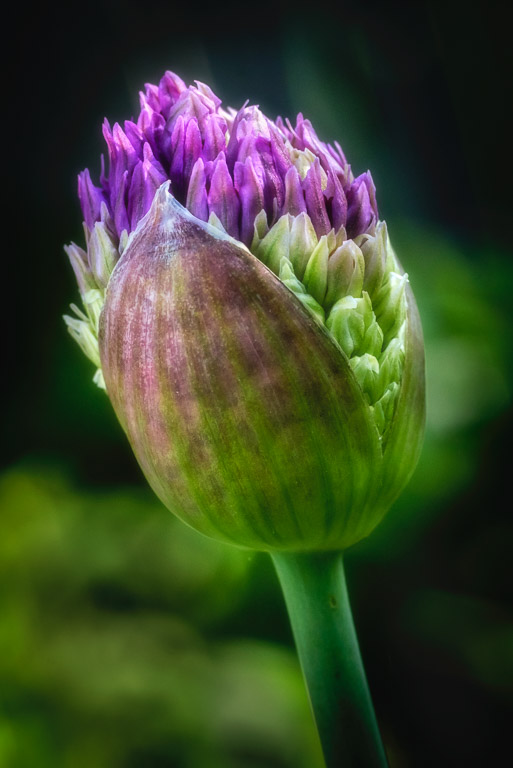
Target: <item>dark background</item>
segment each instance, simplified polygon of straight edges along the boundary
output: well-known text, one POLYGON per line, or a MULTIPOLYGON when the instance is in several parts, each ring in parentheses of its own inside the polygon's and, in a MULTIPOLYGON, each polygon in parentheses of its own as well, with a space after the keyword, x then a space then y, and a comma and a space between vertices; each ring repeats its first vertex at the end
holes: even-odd
POLYGON ((317 753, 303 744, 308 714, 293 659, 286 615, 267 559, 207 545, 179 528, 150 496, 104 394, 91 385, 92 367, 68 338, 61 317, 78 294, 62 246, 72 240, 83 242, 75 176, 86 165, 98 177, 103 116, 114 122, 136 114, 138 90, 171 68, 187 82, 206 81, 227 105, 238 107, 248 98, 271 116, 305 113, 324 140, 339 139, 356 173, 371 168, 381 210, 417 297, 425 329, 428 370, 428 423, 424 454, 410 486, 377 531, 345 556, 353 603, 369 678, 392 767, 499 765, 500 748, 509 744, 513 663, 511 482, 512 300, 513 285, 510 180, 511 24, 506 4, 472 3, 298 5, 94 2, 68 9, 33 4, 14 9, 15 19, 4 30, 4 180, 9 201, 4 221, 4 416, 0 526, 0 651, 0 766, 195 766, 214 767, 314 765, 317 753), (199 701, 221 709, 208 698, 232 674, 233 696, 254 718, 243 727, 230 715, 200 750, 212 710, 192 703, 190 668, 161 627, 173 614, 191 629, 211 667, 194 677, 199 701), (166 665, 180 673, 168 683, 183 696, 170 713, 155 692, 156 645, 166 665), (167 558, 177 557, 176 542, 190 551, 191 567, 182 567, 179 584, 167 558), (194 557, 213 566, 191 587, 194 557), (167 722, 189 707, 192 714, 173 727, 167 722), (140 631, 149 645, 143 652, 134 640, 140 631), (138 696, 124 683, 136 675, 138 696), (183 589, 203 606, 196 613, 183 589), (128 649, 121 673, 118 648, 128 649), (264 719, 265 710, 273 711, 273 726, 264 719), (108 622, 108 651, 101 645, 108 622), (255 679, 244 677, 253 663, 255 679))

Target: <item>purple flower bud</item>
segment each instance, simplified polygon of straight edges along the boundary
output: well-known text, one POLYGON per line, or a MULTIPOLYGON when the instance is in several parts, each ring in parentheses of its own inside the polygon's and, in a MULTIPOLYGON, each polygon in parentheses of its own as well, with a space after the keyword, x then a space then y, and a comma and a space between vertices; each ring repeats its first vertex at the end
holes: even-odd
POLYGON ((162 167, 159 162, 155 160, 149 143, 145 143, 143 149, 143 160, 138 160, 132 174, 128 196, 128 214, 130 225, 132 231, 142 217, 146 214, 150 207, 157 190, 166 179, 166 175, 162 167))
POLYGON ((370 172, 368 171, 354 180, 347 192, 348 209, 347 218, 347 230, 348 236, 353 238, 361 234, 372 231, 373 227, 377 222, 378 216, 374 184, 370 172))
POLYGON ((368 171, 355 179, 339 145, 321 142, 310 122, 299 113, 294 127, 289 120, 270 120, 255 106, 224 110, 218 97, 203 83, 187 87, 179 77, 167 71, 158 86, 146 85, 138 119, 120 124, 103 123, 108 159, 97 186, 86 169, 79 175, 79 197, 84 219, 87 250, 71 245, 67 251, 77 279, 84 311, 73 307, 76 316, 65 318, 71 334, 99 369, 95 380, 106 388, 139 461, 153 488, 169 507, 199 530, 249 547, 303 550, 347 547, 370 532, 403 487, 415 465, 421 441, 424 409, 423 345, 414 297, 378 214, 374 184, 368 171))
POLYGON ((157 187, 167 179, 172 181, 172 193, 184 206, 190 201, 199 218, 206 220, 214 212, 229 234, 251 245, 256 217, 264 209, 270 227, 284 214, 308 213, 318 237, 345 226, 351 237, 371 232, 378 218, 374 188, 369 174, 363 174, 355 180, 339 145, 329 145, 319 139, 310 122, 299 114, 295 126, 278 118, 274 123, 256 107, 244 105, 239 111, 224 111, 220 99, 203 83, 187 87, 179 77, 168 71, 157 86, 148 85, 140 97, 141 110, 136 122, 126 121, 123 128, 117 122, 112 129, 106 119, 103 128, 108 154, 108 172, 100 176, 100 187, 94 184, 87 169, 79 176, 79 196, 85 223, 90 231, 99 219, 101 204, 105 202, 119 238, 125 229, 129 235, 147 211, 157 187), (206 171, 208 162, 214 163, 210 171, 206 171))
POLYGON ((86 169, 78 175, 78 194, 86 226, 91 230, 95 222, 100 220, 101 205, 105 202, 107 198, 103 189, 95 186, 91 180, 89 170, 86 169))
POLYGON ((241 204, 241 215, 240 226, 241 240, 246 243, 250 240, 253 234, 255 220, 260 211, 264 210, 264 191, 262 181, 256 172, 253 163, 252 157, 248 156, 244 162, 236 161, 234 171, 234 186, 238 194, 241 204))
POLYGON ((208 206, 210 213, 216 214, 226 231, 231 233, 236 239, 240 239, 240 226, 239 222, 240 210, 240 198, 234 187, 233 180, 229 172, 226 161, 224 152, 220 152, 213 164, 213 170, 210 181, 210 188, 208 194, 208 206))
POLYGON ((285 176, 285 209, 291 215, 296 216, 307 211, 306 203, 299 174, 296 168, 291 166, 288 170, 285 176))
POLYGON ((331 225, 326 207, 326 199, 323 193, 323 185, 321 175, 321 166, 318 158, 316 158, 313 164, 309 169, 302 184, 305 200, 307 212, 314 226, 316 233, 320 237, 330 231, 331 225))
POLYGON ((167 71, 160 81, 158 89, 151 85, 145 86, 150 90, 151 96, 156 99, 152 105, 155 111, 161 111, 166 120, 172 106, 176 103, 180 96, 186 89, 185 83, 174 73, 167 71))
POLYGON ((205 169, 205 164, 200 156, 198 157, 192 171, 187 193, 186 207, 193 215, 202 220, 207 220, 209 215, 208 208, 208 204, 206 188, 206 181, 207 175, 205 169))

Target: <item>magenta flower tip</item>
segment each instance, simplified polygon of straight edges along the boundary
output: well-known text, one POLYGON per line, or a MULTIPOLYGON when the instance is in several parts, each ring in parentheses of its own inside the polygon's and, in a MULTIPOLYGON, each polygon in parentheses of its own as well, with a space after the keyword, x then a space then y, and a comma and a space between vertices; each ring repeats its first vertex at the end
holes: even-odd
POLYGON ((223 109, 220 100, 208 86, 198 81, 189 87, 174 73, 167 72, 157 86, 148 84, 140 96, 140 112, 137 120, 111 125, 104 120, 103 133, 107 146, 108 170, 101 173, 99 187, 94 183, 87 169, 79 175, 78 190, 85 223, 90 231, 101 218, 102 203, 106 205, 117 237, 132 232, 148 210, 158 186, 170 179, 172 195, 199 218, 206 221, 213 213, 231 236, 249 245, 253 237, 256 216, 264 209, 269 228, 284 214, 308 214, 319 237, 344 226, 351 237, 372 232, 378 218, 374 185, 369 173, 354 178, 340 146, 327 144, 319 139, 310 121, 299 114, 294 127, 288 119, 269 120, 258 107, 245 104, 237 111, 223 109))

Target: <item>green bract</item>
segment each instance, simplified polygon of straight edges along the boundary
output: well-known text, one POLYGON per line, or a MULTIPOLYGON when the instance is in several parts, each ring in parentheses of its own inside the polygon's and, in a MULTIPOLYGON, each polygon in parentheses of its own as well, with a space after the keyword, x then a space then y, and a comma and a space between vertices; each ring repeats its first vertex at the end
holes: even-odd
POLYGON ((298 216, 285 215, 264 235, 263 218, 256 224, 252 250, 258 258, 266 264, 330 332, 333 338, 347 356, 354 373, 371 408, 380 436, 384 438, 391 424, 404 366, 407 311, 406 286, 408 282, 389 244, 386 226, 383 222, 378 224, 374 235, 361 235, 349 241, 343 229, 318 238, 307 215, 303 213, 298 216))
MULTIPOLYGON (((268 230, 265 214, 257 217, 251 249, 227 235, 214 215, 207 224, 182 207, 169 193, 167 182, 158 190, 149 211, 132 233, 108 281, 99 324, 99 357, 107 391, 147 479, 163 502, 193 528, 216 538, 256 549, 301 551, 346 548, 371 532, 407 482, 418 459, 424 423, 424 362, 421 329, 413 294, 389 243, 384 223, 378 223, 374 233, 348 239, 343 228, 318 238, 307 214, 284 215, 268 230)), ((96 311, 80 319, 90 331, 87 343, 94 347, 96 311)), ((86 347, 83 329, 74 332, 86 347)))

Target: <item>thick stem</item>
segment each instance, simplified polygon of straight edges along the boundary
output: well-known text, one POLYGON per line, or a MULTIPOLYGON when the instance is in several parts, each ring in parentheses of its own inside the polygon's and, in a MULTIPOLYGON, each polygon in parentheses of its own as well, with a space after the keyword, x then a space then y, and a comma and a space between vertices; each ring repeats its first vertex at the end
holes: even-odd
POLYGON ((386 768, 387 762, 378 727, 359 649, 348 597, 341 553, 271 553, 283 590, 298 652, 323 750, 327 768, 386 768))

